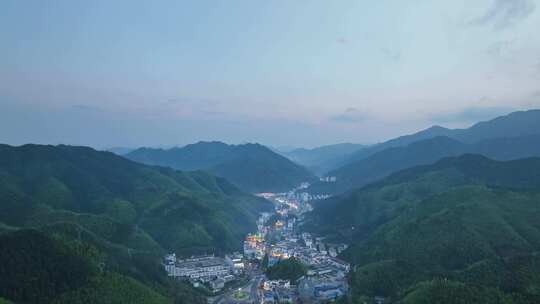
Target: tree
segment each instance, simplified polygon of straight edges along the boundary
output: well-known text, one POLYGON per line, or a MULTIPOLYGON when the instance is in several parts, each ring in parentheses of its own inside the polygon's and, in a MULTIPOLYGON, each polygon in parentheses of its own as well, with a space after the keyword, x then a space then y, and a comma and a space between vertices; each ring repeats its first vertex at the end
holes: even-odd
POLYGON ((305 265, 299 260, 295 258, 291 258, 289 259, 280 261, 273 266, 268 268, 266 271, 266 275, 267 275, 269 279, 274 280, 278 279, 289 280, 292 282, 296 281, 307 273, 307 269, 305 265))

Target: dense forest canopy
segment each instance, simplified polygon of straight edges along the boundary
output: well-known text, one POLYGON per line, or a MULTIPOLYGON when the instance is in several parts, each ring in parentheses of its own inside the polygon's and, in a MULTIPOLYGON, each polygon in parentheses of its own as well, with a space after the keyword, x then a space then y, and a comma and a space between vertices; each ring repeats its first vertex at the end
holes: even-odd
POLYGON ((244 193, 223 179, 204 172, 182 172, 171 169, 142 165, 107 152, 100 152, 84 147, 28 145, 17 147, 0 145, 0 230, 4 244, 0 249, 3 262, 1 295, 18 303, 117 303, 117 299, 133 299, 133 303, 167 303, 176 298, 178 303, 198 303, 203 299, 189 288, 168 279, 160 263, 161 255, 171 251, 184 255, 202 252, 227 252, 240 249, 244 235, 255 228, 255 221, 259 212, 272 208, 269 202, 244 193), (27 281, 37 276, 44 282, 27 281))
POLYGON ((392 300, 412 303, 425 297, 435 299, 439 297, 425 296, 435 292, 440 293, 440 299, 456 297, 450 303, 462 303, 469 294, 473 294, 470 303, 482 303, 482 295, 494 292, 495 302, 507 303, 536 303, 540 279, 538 275, 540 242, 540 159, 534 158, 503 162, 495 161, 476 155, 465 155, 460 157, 444 159, 432 165, 417 167, 399 172, 383 180, 344 195, 319 203, 310 217, 306 226, 348 241, 353 245, 341 255, 356 265, 351 277, 353 298, 358 299, 381 296, 392 300), (450 281, 439 285, 440 280, 450 281))

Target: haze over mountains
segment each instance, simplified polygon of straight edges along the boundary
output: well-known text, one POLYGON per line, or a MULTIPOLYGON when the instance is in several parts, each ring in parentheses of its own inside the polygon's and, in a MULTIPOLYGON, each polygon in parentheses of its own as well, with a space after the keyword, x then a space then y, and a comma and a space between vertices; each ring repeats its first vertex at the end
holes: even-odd
POLYGON ((466 153, 476 153, 500 160, 504 160, 535 156, 540 156, 540 109, 521 112, 516 112, 485 122, 478 123, 467 129, 457 129, 453 130, 440 127, 432 127, 414 134, 401 137, 379 144, 362 149, 349 156, 346 164, 336 169, 329 171, 325 175, 337 177, 337 183, 316 183, 310 191, 321 193, 340 193, 379 179, 399 170, 418 165, 430 164, 444 157, 460 155, 466 153))
POLYGON ((347 0, 333 1, 97 0, 37 1, 3 0, 0 9, 0 304, 540 304, 540 0, 369 1, 347 0))
POLYGON ((134 150, 133 148, 121 147, 114 147, 106 149, 106 151, 111 152, 118 155, 124 155, 128 153, 133 151, 134 150))
POLYGON ((413 134, 401 136, 373 146, 358 152, 353 155, 349 160, 357 160, 362 159, 372 154, 388 148, 408 145, 414 142, 439 136, 444 136, 452 138, 465 143, 473 143, 482 140, 496 138, 515 137, 536 134, 540 133, 540 110, 523 111, 513 112, 507 115, 501 116, 488 121, 479 122, 468 128, 464 129, 449 129, 439 126, 433 126, 429 128, 413 134))
POLYGON ((318 174, 323 174, 334 168, 344 164, 353 153, 367 147, 367 146, 361 144, 344 143, 340 144, 328 145, 310 149, 302 148, 298 148, 291 150, 282 150, 280 153, 295 162, 304 166, 318 174))
POLYGON ((289 190, 303 182, 315 180, 315 176, 305 168, 274 152, 268 148, 258 144, 229 145, 219 142, 200 142, 179 148, 165 149, 141 148, 124 155, 127 158, 142 163, 153 165, 165 166, 180 170, 206 170, 225 178, 245 191, 254 193, 261 192, 281 192, 289 190))
POLYGON ((455 156, 465 153, 477 153, 500 160, 512 159, 540 155, 536 137, 540 132, 540 110, 515 112, 487 121, 478 123, 466 129, 448 129, 437 125, 413 134, 403 136, 373 145, 368 145, 345 143, 318 147, 310 149, 300 148, 283 151, 272 150, 259 144, 230 145, 220 142, 203 142, 168 149, 154 148, 142 148, 131 150, 120 148, 111 150, 132 160, 146 164, 164 166, 182 170, 206 170, 226 178, 244 191, 253 192, 276 192, 285 191, 304 181, 315 181, 315 175, 337 177, 337 183, 317 182, 310 189, 311 193, 330 194, 343 192, 381 178, 395 171, 417 165, 428 164, 448 156, 455 156))
POLYGON ((289 159, 259 144, 229 145, 219 142, 203 142, 172 149, 139 148, 122 156, 85 147, 36 145, 12 146, 0 144, 0 258, 14 261, 0 266, 0 296, 22 303, 96 303, 104 300, 137 303, 204 303, 204 296, 183 283, 167 280, 159 260, 165 252, 175 252, 180 256, 211 252, 219 254, 240 250, 244 236, 254 230, 258 212, 273 210, 271 203, 247 193, 287 191, 306 181, 315 183, 306 191, 336 195, 326 200, 311 202, 315 210, 306 216, 301 229, 325 237, 328 242, 346 242, 351 247, 339 256, 355 266, 350 278, 351 302, 356 304, 382 297, 391 303, 432 303, 435 298, 441 303, 459 303, 466 298, 473 303, 530 304, 539 302, 540 243, 540 110, 513 113, 460 130, 434 127, 372 146, 342 144, 283 152, 289 159), (309 169, 318 172, 338 166, 326 175, 337 177, 337 182, 320 182, 309 169), (23 274, 14 279, 13 272, 23 274))

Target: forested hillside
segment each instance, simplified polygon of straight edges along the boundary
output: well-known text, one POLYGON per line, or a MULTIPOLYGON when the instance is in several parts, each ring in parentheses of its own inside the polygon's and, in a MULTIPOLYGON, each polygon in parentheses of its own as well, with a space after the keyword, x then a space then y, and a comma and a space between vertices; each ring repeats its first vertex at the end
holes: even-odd
POLYGON ((448 299, 438 303, 486 303, 478 300, 489 293, 494 299, 492 303, 536 303, 538 296, 540 261, 537 254, 540 248, 540 159, 534 158, 503 162, 494 161, 481 156, 465 155, 460 157, 444 159, 433 165, 413 168, 396 173, 381 181, 367 186, 351 193, 319 203, 305 226, 353 244, 342 256, 356 265, 351 281, 353 288, 353 297, 359 304, 363 299, 381 296, 393 301, 403 300, 407 303, 429 303, 424 299, 437 299, 432 295, 437 292, 439 299, 448 299))
POLYGON ((49 303, 45 299, 53 299, 59 303, 103 303, 100 298, 111 298, 110 303, 116 303, 114 297, 128 295, 134 298, 134 303, 169 303, 172 298, 198 298, 189 288, 168 281, 159 262, 163 253, 173 251, 182 255, 204 252, 222 252, 240 249, 244 235, 253 230, 258 213, 271 207, 267 201, 245 194, 225 180, 203 172, 185 173, 171 169, 141 165, 107 152, 100 152, 84 147, 28 145, 17 147, 0 145, 0 232, 6 234, 1 238, 8 245, 0 247, 0 252, 8 261, 12 255, 22 259, 4 263, 2 278, 17 285, 6 289, 21 291, 13 294, 4 290, 0 295, 18 302, 37 302, 23 297, 35 296, 43 299, 42 303, 49 303), (51 290, 45 285, 31 285, 32 274, 22 274, 28 271, 45 272, 53 277, 43 277, 44 283, 63 288, 60 280, 69 280, 56 265, 63 254, 67 263, 72 260, 79 268, 69 265, 65 267, 86 271, 83 265, 88 265, 88 273, 80 276, 84 281, 70 280, 63 290, 51 290), (33 227, 37 232, 16 231, 33 227), (48 248, 51 252, 39 251, 38 247, 48 248))
POLYGON ((145 249, 163 249, 189 253, 200 250, 229 250, 239 248, 243 235, 252 229, 259 211, 270 207, 267 202, 242 192, 225 180, 203 172, 186 173, 170 169, 141 165, 107 152, 100 152, 84 147, 30 145, 15 147, 0 145, 0 197, 3 203, 0 207, 0 221, 8 225, 20 227, 32 227, 62 221, 74 222, 108 240, 135 248, 142 245, 145 249))
POLYGON ((154 304, 169 303, 185 304, 192 303, 200 304, 206 303, 204 297, 183 283, 169 279, 161 268, 157 257, 135 252, 131 256, 118 247, 112 250, 98 240, 90 240, 84 231, 74 225, 72 229, 79 229, 78 236, 69 235, 66 230, 55 228, 53 233, 50 227, 43 230, 23 230, 0 235, 0 258, 3 262, 0 266, 0 295, 17 303, 53 303, 57 304, 126 303, 154 304))

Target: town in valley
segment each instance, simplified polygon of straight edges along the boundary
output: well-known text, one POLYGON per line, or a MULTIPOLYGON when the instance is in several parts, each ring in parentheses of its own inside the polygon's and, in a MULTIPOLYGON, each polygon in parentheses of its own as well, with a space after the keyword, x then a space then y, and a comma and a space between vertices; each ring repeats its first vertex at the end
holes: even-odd
MULTIPOLYGON (((184 280, 207 293, 209 303, 325 303, 332 302, 346 295, 348 289, 347 274, 350 270, 350 264, 338 258, 339 254, 347 248, 346 244, 325 242, 325 236, 316 236, 300 229, 305 214, 313 210, 310 201, 324 199, 329 195, 312 195, 304 191, 310 185, 303 182, 300 186, 286 193, 261 193, 257 195, 273 202, 274 212, 263 212, 257 220, 257 231, 246 235, 243 246, 243 252, 233 252, 223 256, 207 255, 182 258, 173 253, 166 255, 163 262, 168 275, 179 280, 184 280), (277 279, 271 280, 265 274, 264 270, 288 259, 294 259, 306 266, 306 273, 296 280, 277 279)), ((334 182, 335 178, 320 178, 327 182, 334 182)))

